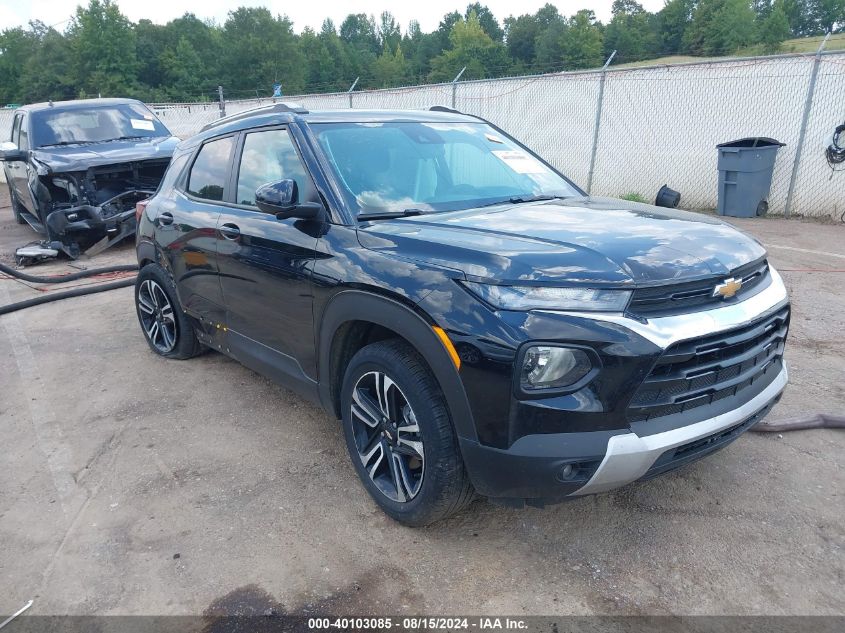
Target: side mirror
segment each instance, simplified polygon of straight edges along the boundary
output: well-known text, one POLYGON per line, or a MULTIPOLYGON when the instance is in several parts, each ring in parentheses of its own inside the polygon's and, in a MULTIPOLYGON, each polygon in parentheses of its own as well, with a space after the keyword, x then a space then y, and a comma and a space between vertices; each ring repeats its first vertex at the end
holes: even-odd
POLYGON ((0 161, 21 161, 26 160, 26 152, 21 150, 12 142, 0 143, 0 161))
POLYGON ((263 185, 256 190, 255 195, 256 206, 263 212, 273 214, 279 219, 297 218, 308 219, 313 219, 319 216, 323 209, 319 203, 298 203, 298 188, 295 181, 289 179, 263 185))

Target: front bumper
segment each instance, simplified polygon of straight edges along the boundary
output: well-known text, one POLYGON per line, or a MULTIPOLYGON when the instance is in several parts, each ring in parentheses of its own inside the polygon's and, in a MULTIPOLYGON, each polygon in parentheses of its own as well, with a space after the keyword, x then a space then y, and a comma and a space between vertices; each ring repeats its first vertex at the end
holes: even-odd
MULTIPOLYGON (((637 480, 654 476, 690 462, 725 446, 764 417, 779 399, 788 381, 788 371, 782 360, 769 368, 767 376, 738 405, 726 400, 716 406, 709 417, 685 424, 682 416, 671 416, 645 431, 642 423, 632 423, 625 428, 579 432, 531 434, 520 437, 507 448, 496 448, 471 440, 461 440, 463 456, 478 493, 493 498, 540 504, 577 496, 607 491, 637 480)), ((665 350, 674 343, 740 328, 781 310, 788 302, 785 286, 777 272, 772 269, 772 283, 760 293, 744 301, 701 312, 646 320, 637 320, 620 315, 605 315, 598 317, 635 332, 665 350)))
MULTIPOLYGON (((584 486, 571 493, 577 496, 602 492, 616 488, 646 476, 661 456, 674 449, 691 445, 706 438, 715 443, 720 441, 722 432, 735 427, 741 432, 760 420, 780 397, 788 381, 788 372, 785 364, 780 373, 762 392, 736 409, 700 422, 661 433, 642 437, 633 432, 614 436, 609 439, 606 453, 595 473, 584 486)), ((699 456, 713 452, 704 445, 699 456)), ((728 442, 718 443, 714 448, 720 448, 728 442)), ((737 437, 738 433, 731 435, 729 441, 737 437)))

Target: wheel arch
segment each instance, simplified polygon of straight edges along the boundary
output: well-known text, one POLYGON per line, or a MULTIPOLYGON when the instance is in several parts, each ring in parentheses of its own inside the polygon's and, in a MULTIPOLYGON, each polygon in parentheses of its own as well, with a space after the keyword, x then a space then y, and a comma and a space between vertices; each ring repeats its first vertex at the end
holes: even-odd
POLYGON ((438 383, 445 397, 458 437, 476 440, 477 436, 469 403, 457 370, 444 346, 431 327, 436 324, 431 318, 394 299, 360 290, 344 290, 333 297, 325 309, 321 320, 318 338, 318 376, 321 402, 326 409, 340 418, 340 390, 346 365, 357 350, 369 343, 395 337, 402 338, 422 356, 438 383))
POLYGON ((147 240, 139 240, 136 247, 136 251, 139 268, 142 268, 146 265, 152 263, 158 263, 158 255, 155 247, 153 243, 147 240))

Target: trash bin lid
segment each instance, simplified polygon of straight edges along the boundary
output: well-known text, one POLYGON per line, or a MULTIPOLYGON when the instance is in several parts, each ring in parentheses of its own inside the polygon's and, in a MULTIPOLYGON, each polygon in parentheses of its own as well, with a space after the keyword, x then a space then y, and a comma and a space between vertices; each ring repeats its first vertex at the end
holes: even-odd
POLYGON ((785 144, 772 138, 766 137, 748 137, 719 144, 715 147, 720 148, 735 148, 740 149, 747 148, 747 149, 776 146, 781 147, 785 146, 785 144))

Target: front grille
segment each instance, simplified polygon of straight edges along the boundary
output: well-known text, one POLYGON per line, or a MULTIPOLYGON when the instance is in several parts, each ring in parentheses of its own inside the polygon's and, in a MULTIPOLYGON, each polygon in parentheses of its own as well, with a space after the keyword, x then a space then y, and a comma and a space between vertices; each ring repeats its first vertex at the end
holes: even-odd
POLYGON ((784 345, 789 323, 789 308, 785 307, 775 314, 743 327, 712 335, 673 344, 661 356, 630 402, 627 413, 629 422, 640 422, 677 414, 728 398, 740 398, 743 391, 762 380, 770 380, 780 371, 784 345))
POLYGON ((634 291, 628 311, 639 316, 652 316, 702 308, 725 302, 720 296, 713 297, 715 285, 727 278, 742 279, 742 286, 735 296, 735 300, 741 300, 751 295, 769 275, 768 262, 764 260, 750 263, 735 269, 723 278, 711 279, 638 289, 634 291))

